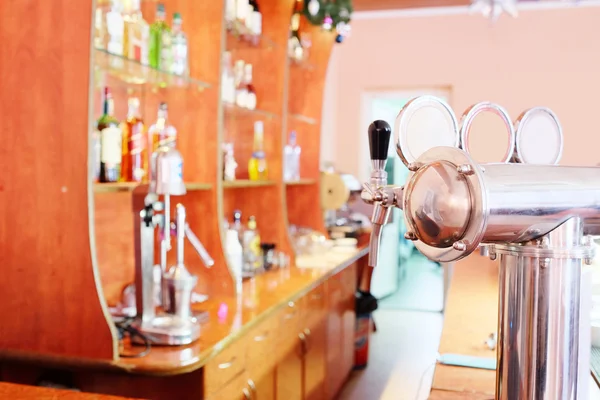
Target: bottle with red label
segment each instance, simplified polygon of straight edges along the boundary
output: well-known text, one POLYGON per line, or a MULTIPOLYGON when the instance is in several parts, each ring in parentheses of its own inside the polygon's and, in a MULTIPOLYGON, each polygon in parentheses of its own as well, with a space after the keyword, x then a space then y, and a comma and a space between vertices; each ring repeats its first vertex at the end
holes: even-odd
POLYGON ((147 142, 145 132, 144 125, 139 113, 140 101, 135 96, 128 99, 128 108, 127 119, 122 123, 123 139, 121 169, 121 180, 125 182, 141 182, 147 180, 147 142))

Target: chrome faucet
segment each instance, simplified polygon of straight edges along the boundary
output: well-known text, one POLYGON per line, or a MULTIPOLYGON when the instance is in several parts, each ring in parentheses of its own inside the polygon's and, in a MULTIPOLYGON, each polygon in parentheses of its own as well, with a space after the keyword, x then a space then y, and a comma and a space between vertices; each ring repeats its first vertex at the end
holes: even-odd
POLYGON ((398 199, 402 199, 402 187, 387 186, 387 173, 385 170, 391 133, 392 131, 390 126, 386 121, 378 120, 370 124, 368 129, 370 153, 372 169, 370 181, 363 184, 363 190, 360 197, 366 202, 374 205, 371 221, 373 226, 370 238, 368 264, 372 268, 377 267, 379 246, 383 226, 387 224, 392 207, 398 204, 398 199))
POLYGON ((190 299, 192 290, 198 278, 189 273, 185 267, 183 256, 184 237, 188 237, 202 259, 205 265, 210 266, 215 263, 202 244, 190 229, 186 221, 185 207, 179 203, 176 207, 177 215, 176 229, 178 257, 176 265, 167 270, 167 253, 171 248, 170 195, 184 195, 186 191, 182 173, 183 161, 179 152, 172 146, 162 146, 152 155, 151 166, 151 181, 149 185, 140 185, 133 190, 134 236, 135 250, 136 296, 137 319, 134 324, 152 343, 163 345, 180 345, 190 343, 199 338, 200 330, 198 322, 190 313, 190 299), (160 253, 160 265, 154 265, 155 229, 159 227, 160 253), (157 298, 162 300, 162 310, 157 311, 157 298), (160 268, 160 274, 153 274, 156 268, 160 268), (160 282, 155 282, 155 276, 160 276, 160 282), (159 201, 159 196, 163 196, 163 201, 159 201))

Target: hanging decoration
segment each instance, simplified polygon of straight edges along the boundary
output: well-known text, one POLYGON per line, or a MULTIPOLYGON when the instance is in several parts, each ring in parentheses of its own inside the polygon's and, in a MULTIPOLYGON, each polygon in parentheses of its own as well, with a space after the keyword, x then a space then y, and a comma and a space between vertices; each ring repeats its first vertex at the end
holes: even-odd
POLYGON ((336 40, 337 43, 342 43, 345 37, 349 36, 350 32, 350 23, 351 15, 353 10, 351 0, 305 0, 304 5, 304 14, 308 21, 313 25, 320 26, 327 31, 334 31, 337 33, 336 40))
POLYGON ((502 13, 505 13, 513 17, 517 17, 518 13, 517 8, 517 0, 473 0, 470 9, 471 13, 480 13, 484 15, 484 17, 489 18, 493 22, 497 20, 502 13))

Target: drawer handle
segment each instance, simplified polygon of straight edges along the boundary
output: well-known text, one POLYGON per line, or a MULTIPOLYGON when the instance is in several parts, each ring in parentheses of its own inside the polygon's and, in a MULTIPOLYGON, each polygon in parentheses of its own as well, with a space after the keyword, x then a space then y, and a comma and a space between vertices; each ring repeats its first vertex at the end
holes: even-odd
POLYGON ((267 339, 269 334, 267 333, 264 334, 259 336, 255 336, 254 339, 255 342, 261 342, 267 339))
POLYGON ((289 302, 288 303, 288 307, 293 308, 295 307, 295 302, 291 301, 289 302))
POLYGON ((306 337, 308 337, 312 334, 311 333, 310 329, 306 328, 303 332, 306 337))
POLYGON ((252 397, 248 389, 249 388, 244 388, 243 391, 243 395, 245 400, 252 400, 252 397))
POLYGON ((218 368, 221 369, 226 369, 230 368, 233 364, 236 358, 237 357, 233 357, 230 361, 223 363, 218 364, 218 368))

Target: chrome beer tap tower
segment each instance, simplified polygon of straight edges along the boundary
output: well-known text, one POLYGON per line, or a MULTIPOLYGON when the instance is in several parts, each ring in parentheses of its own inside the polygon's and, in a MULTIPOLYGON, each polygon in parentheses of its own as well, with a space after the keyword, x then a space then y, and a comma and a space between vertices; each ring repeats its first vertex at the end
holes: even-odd
POLYGON ((408 231, 404 237, 414 241, 418 250, 431 260, 447 263, 460 260, 485 244, 490 258, 499 260, 499 283, 498 338, 495 398, 504 400, 537 399, 551 400, 584 399, 582 381, 590 374, 588 365, 580 365, 579 356, 589 350, 589 343, 580 343, 581 274, 584 262, 590 264, 594 254, 590 235, 600 233, 600 168, 556 166, 562 151, 562 132, 555 115, 546 108, 533 108, 522 114, 514 126, 503 109, 490 103, 479 103, 462 117, 460 130, 451 109, 443 101, 430 96, 421 96, 406 104, 396 119, 395 128, 397 153, 411 172, 404 186, 388 186, 384 170, 392 128, 384 121, 373 121, 368 130, 373 169, 370 182, 364 184, 363 200, 374 205, 369 265, 376 267, 381 226, 386 223, 391 207, 402 208, 408 231), (477 163, 469 153, 468 137, 472 119, 482 111, 493 112, 507 122, 510 144, 505 163, 477 163), (436 135, 426 135, 418 129, 410 131, 410 117, 420 115, 438 122, 436 135))
POLYGON ((132 198, 134 220, 135 260, 135 277, 137 317, 134 326, 154 345, 180 345, 189 344, 200 337, 200 325, 191 312, 191 295, 197 281, 197 277, 189 273, 184 263, 184 243, 186 236, 208 268, 215 263, 202 244, 190 229, 186 221, 186 210, 182 204, 176 204, 176 220, 173 224, 170 219, 170 195, 184 195, 186 191, 182 175, 183 161, 179 152, 172 146, 166 145, 158 148, 152 156, 151 165, 151 180, 149 185, 140 185, 134 189, 132 198), (171 233, 176 230, 177 250, 177 263, 167 269, 167 253, 171 248, 171 233), (156 237, 159 236, 160 264, 155 266, 154 255, 156 237), (158 200, 162 194, 163 202, 158 200), (156 228, 161 230, 157 235, 156 228), (157 274, 161 279, 156 280, 157 274))

